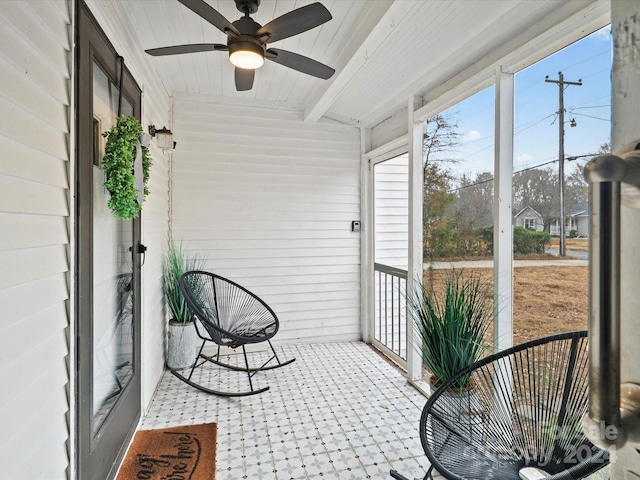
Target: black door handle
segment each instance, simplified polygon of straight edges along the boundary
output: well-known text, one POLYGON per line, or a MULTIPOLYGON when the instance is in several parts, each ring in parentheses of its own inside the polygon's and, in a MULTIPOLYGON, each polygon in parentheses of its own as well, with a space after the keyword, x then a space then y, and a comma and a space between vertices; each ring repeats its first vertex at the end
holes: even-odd
MULTIPOLYGON (((144 244, 140 243, 138 243, 137 248, 137 252, 135 253, 141 254, 143 255, 142 260, 140 266, 143 266, 145 262, 146 256, 146 252, 148 249, 144 244)), ((129 251, 131 251, 134 249, 131 247, 129 247, 129 251)))

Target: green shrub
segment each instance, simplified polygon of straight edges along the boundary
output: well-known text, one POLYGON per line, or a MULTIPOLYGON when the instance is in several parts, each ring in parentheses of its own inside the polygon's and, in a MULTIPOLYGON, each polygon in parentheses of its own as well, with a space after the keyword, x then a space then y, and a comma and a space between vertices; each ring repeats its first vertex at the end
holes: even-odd
POLYGON ((532 231, 516 225, 513 232, 513 237, 514 253, 517 254, 523 255, 535 253, 545 253, 545 251, 550 242, 550 237, 549 233, 532 231))
POLYGON ((433 222, 425 232, 424 249, 424 253, 425 259, 454 258, 475 257, 490 256, 492 252, 492 239, 487 240, 487 236, 483 228, 476 229, 464 228, 460 228, 458 220, 454 218, 452 219, 444 219, 437 222, 433 222))
MULTIPOLYGON (((447 219, 431 225, 431 229, 425 230, 424 252, 425 260, 491 256, 494 247, 492 226, 473 229, 459 229, 455 219, 447 219)), ((546 232, 538 232, 516 226, 513 230, 513 252, 518 255, 535 254, 544 254, 550 243, 550 235, 546 232)))

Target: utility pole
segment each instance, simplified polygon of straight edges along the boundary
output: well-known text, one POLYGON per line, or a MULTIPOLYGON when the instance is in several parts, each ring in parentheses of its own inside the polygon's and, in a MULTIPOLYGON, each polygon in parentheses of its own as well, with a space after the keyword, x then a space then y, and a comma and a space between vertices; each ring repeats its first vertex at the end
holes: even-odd
POLYGON ((564 98, 564 94, 565 86, 574 85, 579 86, 583 85, 581 79, 576 82, 565 81, 562 72, 558 72, 559 80, 550 80, 547 75, 544 82, 557 84, 559 88, 559 108, 558 112, 559 118, 559 182, 560 188, 559 192, 560 210, 560 230, 559 255, 563 257, 566 256, 565 218, 564 187, 564 98))

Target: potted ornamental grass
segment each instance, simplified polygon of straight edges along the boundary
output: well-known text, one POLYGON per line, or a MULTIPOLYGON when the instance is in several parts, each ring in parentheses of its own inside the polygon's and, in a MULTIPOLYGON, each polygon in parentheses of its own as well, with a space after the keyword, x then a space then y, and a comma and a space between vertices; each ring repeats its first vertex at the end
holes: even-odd
MULTIPOLYGON (((459 371, 479 360, 490 347, 486 337, 487 332, 494 319, 493 294, 491 285, 481 280, 478 275, 461 270, 451 269, 439 285, 431 283, 426 287, 422 281, 416 281, 414 290, 407 298, 407 310, 422 341, 422 360, 432 375, 430 380, 433 387, 437 388, 459 371)), ((468 388, 470 382, 468 378, 462 380, 457 387, 461 389, 468 388)))
MULTIPOLYGON (((493 294, 490 284, 483 282, 477 274, 468 274, 462 270, 451 269, 440 284, 425 286, 422 281, 416 281, 413 293, 407 296, 407 310, 422 341, 422 356, 423 362, 432 375, 430 379, 432 391, 437 389, 458 372, 480 360, 484 353, 489 350, 489 344, 486 337, 488 330, 494 319, 493 294)), ((470 375, 462 377, 441 394, 438 415, 463 426, 469 436, 482 435, 482 410, 473 379, 470 375)), ((432 427, 434 438, 444 441, 449 434, 446 428, 436 422, 432 427)))
POLYGON ((181 291, 179 282, 181 277, 185 272, 202 269, 204 262, 196 256, 191 256, 184 252, 181 242, 177 244, 169 239, 166 255, 163 261, 163 291, 170 314, 168 330, 167 367, 171 369, 183 369, 191 367, 196 362, 197 352, 197 333, 194 323, 194 315, 187 303, 181 291))

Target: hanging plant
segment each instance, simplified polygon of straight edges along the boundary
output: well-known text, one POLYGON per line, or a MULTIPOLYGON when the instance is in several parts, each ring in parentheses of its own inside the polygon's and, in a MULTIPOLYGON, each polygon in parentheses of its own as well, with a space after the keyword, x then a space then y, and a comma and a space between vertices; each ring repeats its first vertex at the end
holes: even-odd
MULTIPOLYGON (((141 209, 141 202, 138 202, 138 190, 135 186, 134 167, 134 162, 142 128, 140 124, 134 117, 122 115, 110 131, 103 134, 107 139, 104 156, 102 162, 102 167, 106 178, 104 186, 110 193, 111 197, 108 202, 108 206, 117 218, 128 220, 137 217, 141 209)), ((149 170, 152 164, 147 147, 141 146, 143 179, 144 190, 142 198, 144 199, 149 192, 147 186, 149 175, 149 170)))

